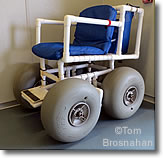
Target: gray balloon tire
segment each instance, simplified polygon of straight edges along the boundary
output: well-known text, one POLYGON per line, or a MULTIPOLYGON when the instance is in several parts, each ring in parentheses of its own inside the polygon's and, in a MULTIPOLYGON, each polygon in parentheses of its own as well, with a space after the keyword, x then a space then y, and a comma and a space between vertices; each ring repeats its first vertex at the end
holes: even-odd
POLYGON ((65 79, 55 84, 49 91, 43 102, 43 103, 41 107, 41 117, 42 123, 47 133, 56 140, 63 142, 74 142, 79 140, 83 138, 89 134, 92 131, 96 124, 99 118, 101 109, 100 102, 100 98, 98 93, 94 86, 92 86, 89 82, 79 79, 65 79), (71 109, 74 104, 75 104, 79 102, 86 102, 89 106, 90 110, 90 114, 88 120, 82 125, 78 127, 76 127, 70 124, 68 117, 70 109, 71 109))
POLYGON ((107 114, 112 117, 118 119, 125 119, 130 117, 136 113, 136 112, 139 108, 143 100, 144 96, 144 89, 145 91, 144 81, 142 77, 139 72, 132 68, 128 67, 121 67, 117 68, 108 74, 105 78, 102 84, 102 87, 104 91, 103 104, 104 109, 107 114), (137 95, 136 99, 131 105, 127 106, 126 105, 123 98, 126 91, 130 86, 132 86, 136 87, 137 91, 137 95))
POLYGON ((22 107, 24 107, 26 109, 33 109, 33 108, 26 100, 22 98, 21 93, 22 90, 27 89, 34 87, 35 84, 39 81, 40 81, 41 77, 40 79, 40 74, 39 69, 40 71, 39 64, 37 63, 33 63, 35 64, 28 64, 24 65, 22 69, 17 72, 14 79, 13 90, 14 95, 18 103, 20 103, 22 107))

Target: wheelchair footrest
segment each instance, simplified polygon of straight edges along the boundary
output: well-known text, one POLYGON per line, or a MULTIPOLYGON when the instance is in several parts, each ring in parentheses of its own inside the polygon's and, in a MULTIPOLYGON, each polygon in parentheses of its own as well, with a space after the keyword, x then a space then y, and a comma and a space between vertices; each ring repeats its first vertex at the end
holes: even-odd
POLYGON ((34 108, 39 107, 42 103, 43 100, 48 92, 48 90, 42 87, 35 87, 30 89, 24 90, 21 92, 21 96, 27 101, 28 101, 30 105, 34 108))

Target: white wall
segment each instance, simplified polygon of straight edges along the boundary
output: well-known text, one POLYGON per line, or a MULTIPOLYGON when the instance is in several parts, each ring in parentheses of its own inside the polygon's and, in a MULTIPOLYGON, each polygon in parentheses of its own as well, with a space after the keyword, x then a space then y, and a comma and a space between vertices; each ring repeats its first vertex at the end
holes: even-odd
POLYGON ((32 56, 29 52, 30 40, 28 35, 27 32, 26 22, 25 1, 21 0, 16 0, 12 1, 6 0, 1 0, 0 3, 0 17, 1 21, 0 28, 0 103, 9 101, 14 100, 13 91, 12 93, 13 78, 15 71, 19 68, 19 64, 23 63, 24 62, 30 62, 32 58, 32 56))
MULTIPOLYGON (((39 17, 51 19, 57 19, 62 20, 65 14, 69 14, 78 15, 80 11, 87 7, 99 4, 108 4, 112 5, 121 4, 126 4, 127 0, 12 0, 0 0, 0 17, 1 21, 0 32, 0 92, 0 103, 8 102, 9 101, 15 100, 12 90, 13 83, 15 72, 21 68, 23 63, 29 63, 36 62, 37 58, 32 54, 31 49, 35 42, 35 18, 39 17)), ((144 21, 142 41, 141 48, 141 55, 140 60, 136 61, 130 61, 121 63, 124 65, 129 65, 139 70, 142 74, 145 79, 146 85, 146 93, 150 95, 154 96, 154 37, 154 4, 144 5, 142 4, 142 0, 128 0, 129 3, 139 5, 145 9, 145 16, 144 21)), ((43 41, 62 41, 63 37, 63 30, 61 26, 43 26, 43 41)), ((131 50, 133 47, 133 43, 131 39, 131 50)))

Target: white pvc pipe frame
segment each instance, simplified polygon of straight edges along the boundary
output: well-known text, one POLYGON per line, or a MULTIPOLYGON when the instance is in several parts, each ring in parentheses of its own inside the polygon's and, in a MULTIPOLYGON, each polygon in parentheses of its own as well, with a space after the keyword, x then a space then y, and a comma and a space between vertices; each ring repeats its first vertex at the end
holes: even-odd
MULTIPOLYGON (((40 63, 42 82, 42 86, 46 86, 46 77, 48 77, 58 82, 59 81, 64 79, 65 78, 64 74, 66 70, 66 77, 69 78, 70 76, 70 70, 74 71, 82 66, 78 65, 69 67, 68 68, 64 67, 64 63, 82 62, 87 61, 91 64, 91 61, 98 61, 109 60, 110 62, 110 69, 108 69, 96 72, 84 74, 77 76, 76 77, 74 72, 72 76, 77 78, 88 79, 91 83, 91 78, 94 78, 93 81, 96 81, 97 77, 101 75, 105 74, 113 70, 114 68, 114 61, 116 60, 133 59, 139 59, 140 49, 141 36, 143 21, 144 11, 145 10, 141 8, 137 8, 125 5, 122 5, 118 6, 114 6, 114 7, 118 12, 120 15, 119 21, 111 21, 111 26, 119 27, 118 41, 117 50, 116 54, 109 53, 105 55, 96 55, 74 56, 70 56, 69 47, 70 49, 70 29, 71 25, 75 25, 78 23, 83 23, 101 25, 108 25, 110 21, 106 20, 105 20, 89 18, 72 16, 73 15, 67 15, 64 17, 64 21, 50 20, 38 18, 36 21, 36 44, 40 43, 41 41, 41 25, 44 24, 49 24, 64 25, 64 48, 63 57, 58 62, 58 69, 46 70, 45 65, 45 59, 41 58, 40 59, 40 63), (125 20, 125 15, 126 11, 128 11, 138 13, 139 17, 138 19, 138 23, 136 41, 135 51, 133 54, 123 55, 121 51, 122 49, 122 45, 123 35, 125 20), (59 78, 56 76, 52 77, 52 73, 54 73, 54 71, 59 73, 59 78)), ((91 71, 91 67, 90 65, 90 69, 91 71)))

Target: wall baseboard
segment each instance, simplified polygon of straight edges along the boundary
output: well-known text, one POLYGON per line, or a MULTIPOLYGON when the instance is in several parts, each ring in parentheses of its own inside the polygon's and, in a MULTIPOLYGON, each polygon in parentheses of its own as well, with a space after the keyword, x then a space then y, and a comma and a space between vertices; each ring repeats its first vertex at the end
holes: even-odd
POLYGON ((7 102, 3 103, 0 103, 0 110, 3 110, 11 108, 18 106, 20 106, 20 104, 15 100, 7 102))
POLYGON ((146 101, 150 103, 155 104, 155 97, 145 94, 144 97, 144 101, 146 101))

